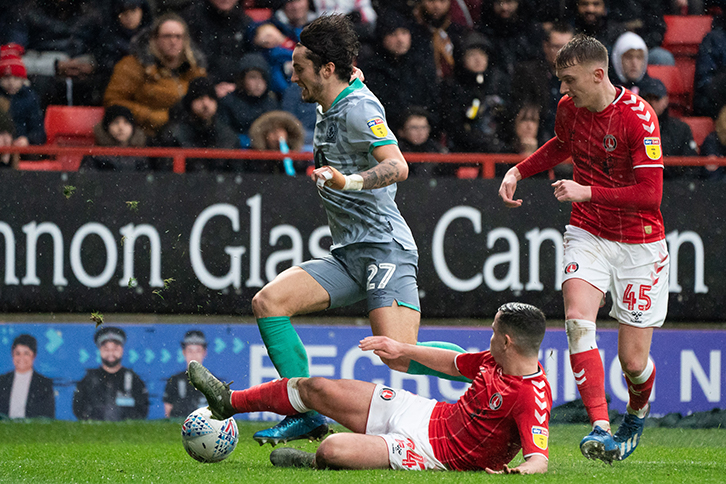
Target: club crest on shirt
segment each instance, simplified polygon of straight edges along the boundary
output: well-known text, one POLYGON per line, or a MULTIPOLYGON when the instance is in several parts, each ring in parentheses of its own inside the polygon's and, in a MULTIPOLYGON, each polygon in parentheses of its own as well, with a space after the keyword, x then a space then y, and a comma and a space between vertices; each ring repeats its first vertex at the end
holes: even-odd
POLYGON ((385 387, 380 390, 379 396, 383 399, 383 400, 388 401, 392 400, 395 397, 396 393, 393 389, 385 387))
POLYGON ((615 150, 617 146, 617 141, 615 137, 615 136, 609 134, 604 137, 603 141, 603 145, 605 149, 607 152, 611 152, 615 150))
POLYGON ((383 119, 379 117, 375 117, 367 121, 367 125, 371 130, 374 135, 379 138, 385 138, 388 134, 388 130, 385 123, 383 119))
POLYGON ((503 402, 503 398, 501 394, 497 392, 491 396, 489 403, 489 408, 492 410, 498 410, 501 406, 503 402))
POLYGON ((661 158, 661 143, 659 137, 645 137, 644 142, 646 153, 649 158, 653 160, 657 160, 661 158))
POLYGON ((338 129, 337 124, 333 123, 332 123, 327 127, 325 135, 325 141, 331 143, 335 143, 337 139, 338 129))
POLYGON ((568 263, 565 267, 565 273, 569 274, 572 273, 576 272, 579 268, 579 267, 578 263, 574 262, 570 262, 572 263, 568 263))
POLYGON ((548 446, 548 429, 541 427, 537 426, 533 426, 532 429, 533 442, 537 447, 541 449, 546 450, 548 446))

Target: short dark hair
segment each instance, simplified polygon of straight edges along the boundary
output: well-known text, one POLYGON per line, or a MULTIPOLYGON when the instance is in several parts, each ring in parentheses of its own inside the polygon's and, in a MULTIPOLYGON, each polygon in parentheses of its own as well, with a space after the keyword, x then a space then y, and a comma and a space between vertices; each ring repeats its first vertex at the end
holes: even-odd
POLYGON ((499 318, 499 327, 502 332, 509 335, 512 339, 515 346, 519 349, 521 354, 525 356, 537 356, 542 341, 546 330, 546 319, 544 313, 539 309, 532 305, 518 302, 511 302, 500 306, 498 310, 499 318))
POLYGON ((545 31, 545 40, 550 41, 553 33, 557 32, 563 34, 575 34, 575 31, 573 27, 570 23, 558 20, 553 23, 551 27, 545 31))
POLYGON ((561 70, 579 63, 594 62, 598 62, 604 64, 607 68, 608 62, 608 52, 604 45, 599 41, 596 38, 582 34, 578 34, 557 53, 555 60, 555 66, 556 70, 561 70))
POLYGON ((317 72, 328 62, 332 62, 335 66, 335 72, 338 79, 348 82, 353 72, 353 63, 358 54, 360 45, 353 24, 349 18, 342 14, 331 14, 321 16, 306 26, 301 32, 299 44, 308 49, 307 56, 313 63, 317 72))
POLYGON ((15 338, 11 347, 11 352, 19 345, 27 346, 31 350, 34 355, 37 355, 37 342, 36 338, 31 335, 27 334, 21 334, 15 338))
POLYGON ((190 330, 186 332, 181 344, 182 349, 186 349, 186 345, 199 345, 206 349, 207 347, 207 341, 203 332, 199 330, 190 330))

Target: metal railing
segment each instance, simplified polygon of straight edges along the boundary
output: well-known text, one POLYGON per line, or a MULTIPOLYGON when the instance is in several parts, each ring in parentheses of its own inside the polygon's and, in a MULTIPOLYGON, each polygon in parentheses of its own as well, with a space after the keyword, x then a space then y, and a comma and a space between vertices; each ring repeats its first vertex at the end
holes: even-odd
MULTIPOLYGON (((199 148, 164 148, 156 147, 134 148, 102 147, 95 146, 73 147, 49 145, 21 147, 0 147, 0 153, 10 153, 24 155, 33 155, 56 156, 55 160, 44 160, 34 161, 20 160, 16 166, 22 170, 76 171, 83 156, 133 156, 153 158, 171 158, 173 162, 173 172, 183 174, 186 170, 186 158, 230 159, 237 160, 281 160, 286 157, 296 160, 313 160, 313 152, 291 152, 286 154, 276 151, 211 149, 199 148)), ((524 156, 516 154, 448 153, 450 154, 430 153, 406 153, 405 158, 410 163, 449 163, 473 165, 478 169, 478 177, 487 178, 495 178, 496 164, 513 164, 522 160, 524 156)), ((726 157, 709 157, 666 157, 663 162, 668 166, 704 166, 709 165, 726 166, 726 157)))

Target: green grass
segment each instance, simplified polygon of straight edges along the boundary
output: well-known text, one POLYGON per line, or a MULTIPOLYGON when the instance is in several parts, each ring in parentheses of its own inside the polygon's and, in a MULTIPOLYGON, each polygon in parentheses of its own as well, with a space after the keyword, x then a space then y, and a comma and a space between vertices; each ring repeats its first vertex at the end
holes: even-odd
MULTIPOLYGON (((611 466, 583 459, 577 445, 588 429, 582 425, 558 425, 551 428, 549 474, 542 476, 490 476, 483 473, 379 471, 323 471, 276 469, 269 462, 270 445, 261 447, 250 438, 253 432, 265 427, 264 423, 239 422, 241 438, 236 450, 227 460, 217 464, 199 464, 186 455, 180 440, 180 423, 165 421, 110 423, 87 423, 56 421, 38 421, 22 422, 0 421, 0 483, 117 483, 133 482, 156 483, 283 483, 318 482, 322 483, 386 481, 472 483, 508 481, 573 483, 592 482, 611 483, 615 482, 634 483, 724 482, 726 478, 726 430, 704 430, 647 428, 640 447, 629 459, 611 466)), ((310 450, 316 447, 315 443, 295 442, 294 446, 310 450)))

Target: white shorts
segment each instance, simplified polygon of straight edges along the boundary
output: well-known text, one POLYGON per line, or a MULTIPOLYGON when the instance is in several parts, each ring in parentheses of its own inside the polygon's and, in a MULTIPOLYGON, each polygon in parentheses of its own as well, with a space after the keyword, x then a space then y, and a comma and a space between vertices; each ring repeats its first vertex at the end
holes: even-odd
POLYGON ((390 467, 396 470, 446 470, 445 466, 436 458, 429 440, 428 425, 432 411, 437 402, 433 400, 424 398, 404 390, 394 389, 379 384, 375 388, 370 407, 366 429, 366 434, 380 436, 386 441, 388 448, 390 467))
POLYGON ((609 314, 621 323, 639 327, 661 327, 667 314, 669 286, 669 269, 670 261, 665 240, 642 244, 631 244, 611 241, 594 235, 578 227, 567 225, 564 237, 564 281, 571 279, 581 279, 589 283, 604 293, 610 290, 613 300, 613 305, 609 314))

